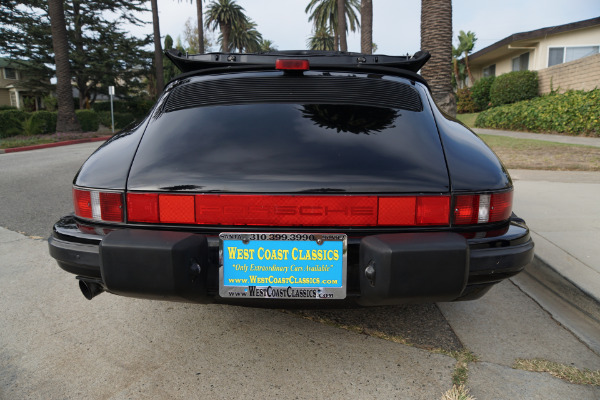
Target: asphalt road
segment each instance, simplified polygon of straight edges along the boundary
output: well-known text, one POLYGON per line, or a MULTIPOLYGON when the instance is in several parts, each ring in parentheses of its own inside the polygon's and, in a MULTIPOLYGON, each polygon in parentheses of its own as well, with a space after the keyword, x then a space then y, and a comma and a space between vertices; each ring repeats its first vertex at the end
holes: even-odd
POLYGON ((599 399, 600 388, 570 384, 549 375, 512 369, 516 358, 541 358, 581 368, 600 369, 600 357, 575 338, 509 280, 497 286, 482 299, 473 302, 415 305, 355 310, 287 311, 215 305, 195 305, 131 299, 104 294, 88 302, 79 292, 75 279, 58 268, 47 252, 46 238, 54 221, 71 210, 71 180, 80 165, 98 144, 86 144, 35 151, 0 155, 0 260, 0 399, 127 398, 237 398, 245 395, 260 398, 394 398, 439 399, 451 386, 456 360, 433 349, 472 351, 480 361, 470 363, 468 385, 475 398, 560 398, 599 399))

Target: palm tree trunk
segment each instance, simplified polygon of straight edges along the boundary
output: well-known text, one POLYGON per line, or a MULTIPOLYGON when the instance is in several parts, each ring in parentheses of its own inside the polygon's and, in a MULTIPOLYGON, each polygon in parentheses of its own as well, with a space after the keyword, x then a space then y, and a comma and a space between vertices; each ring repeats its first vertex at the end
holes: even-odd
POLYGON ((372 37, 373 15, 373 9, 372 0, 361 0, 361 52, 365 54, 372 54, 372 45, 373 41, 372 37))
POLYGON ((231 26, 227 24, 221 24, 220 27, 221 32, 222 36, 221 48, 222 52, 229 52, 229 41, 231 29, 231 26))
POLYGON ((471 73, 468 57, 468 53, 466 51, 464 55, 466 70, 467 70, 467 74, 469 78, 469 82, 470 86, 473 86, 475 82, 475 81, 471 73))
POLYGON ((453 67, 456 85, 457 90, 458 89, 460 88, 459 85, 460 85, 459 81, 460 81, 458 65, 458 59, 454 58, 453 61, 453 67))
POLYGON ((452 89, 451 79, 452 69, 452 5, 451 0, 421 0, 421 49, 430 52, 432 57, 421 71, 422 76, 429 82, 434 100, 443 111, 452 116, 456 115, 456 101, 452 89))
POLYGON ((340 50, 343 52, 347 52, 348 50, 347 46, 346 29, 345 5, 346 0, 337 0, 338 22, 338 32, 340 36, 340 50))
POLYGON ((197 19, 198 29, 199 49, 199 53, 202 53, 201 54, 205 52, 204 45, 204 39, 203 28, 204 26, 203 21, 202 0, 196 0, 197 8, 197 19))
POLYGON ((48 5, 49 9, 48 13, 51 21, 51 27, 53 46, 55 57, 57 84, 56 88, 57 98, 57 119, 56 132, 67 132, 80 131, 81 129, 74 110, 71 81, 71 74, 69 60, 69 55, 68 40, 62 0, 49 0, 48 5))
POLYGON ((156 77, 156 96, 158 97, 162 91, 164 86, 163 59, 160 34, 159 19, 158 11, 157 0, 151 0, 151 4, 153 20, 154 48, 155 73, 156 77))

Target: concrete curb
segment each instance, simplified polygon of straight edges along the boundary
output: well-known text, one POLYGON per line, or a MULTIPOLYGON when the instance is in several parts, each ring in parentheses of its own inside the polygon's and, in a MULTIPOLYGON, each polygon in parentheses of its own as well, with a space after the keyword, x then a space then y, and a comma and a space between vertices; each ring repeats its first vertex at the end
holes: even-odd
POLYGON ((536 255, 531 263, 527 266, 523 272, 509 279, 539 304, 558 322, 566 328, 594 352, 600 356, 600 303, 597 297, 585 292, 581 288, 555 269, 552 265, 536 255))
POLYGON ((103 136, 105 137, 88 138, 71 140, 44 144, 28 146, 13 148, 4 149, 0 149, 0 154, 27 151, 41 149, 63 146, 75 144, 94 142, 105 141, 111 138, 113 136, 103 136))

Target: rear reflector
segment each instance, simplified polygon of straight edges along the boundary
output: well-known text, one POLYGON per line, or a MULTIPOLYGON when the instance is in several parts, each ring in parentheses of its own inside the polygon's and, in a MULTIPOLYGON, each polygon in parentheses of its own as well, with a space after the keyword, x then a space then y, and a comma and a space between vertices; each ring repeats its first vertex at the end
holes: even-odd
POLYGON ((484 223, 499 222, 508 219, 512 212, 512 203, 513 191, 498 193, 474 195, 460 195, 455 197, 454 216, 454 224, 461 225, 484 223))
POLYGON ((131 193, 127 195, 128 215, 128 222, 167 223, 208 225, 281 226, 403 226, 448 225, 450 216, 450 196, 400 196, 396 197, 360 196, 260 195, 217 195, 209 194, 187 195, 141 193, 131 193))
POLYGON ((129 221, 152 223, 159 223, 158 202, 158 194, 148 193, 137 194, 129 193, 127 196, 127 216, 129 221))
POLYGON ((277 70, 296 70, 305 71, 309 70, 309 60, 287 59, 278 59, 275 66, 277 70))
POLYGON ((116 192, 104 192, 96 190, 86 190, 73 188, 73 198, 75 211, 75 215, 82 218, 91 219, 99 221, 116 222, 123 222, 123 197, 122 193, 116 192))

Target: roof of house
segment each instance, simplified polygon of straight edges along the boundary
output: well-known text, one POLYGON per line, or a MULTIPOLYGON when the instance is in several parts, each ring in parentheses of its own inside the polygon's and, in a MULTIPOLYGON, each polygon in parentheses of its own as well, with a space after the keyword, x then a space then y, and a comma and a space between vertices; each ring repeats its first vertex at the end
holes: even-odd
POLYGON ((526 32, 516 33, 478 51, 469 56, 470 60, 473 60, 484 55, 509 44, 520 41, 531 40, 551 35, 600 25, 600 17, 590 19, 556 26, 542 28, 526 32))
POLYGON ((11 66, 11 62, 10 59, 2 57, 0 57, 0 68, 2 68, 11 66))

